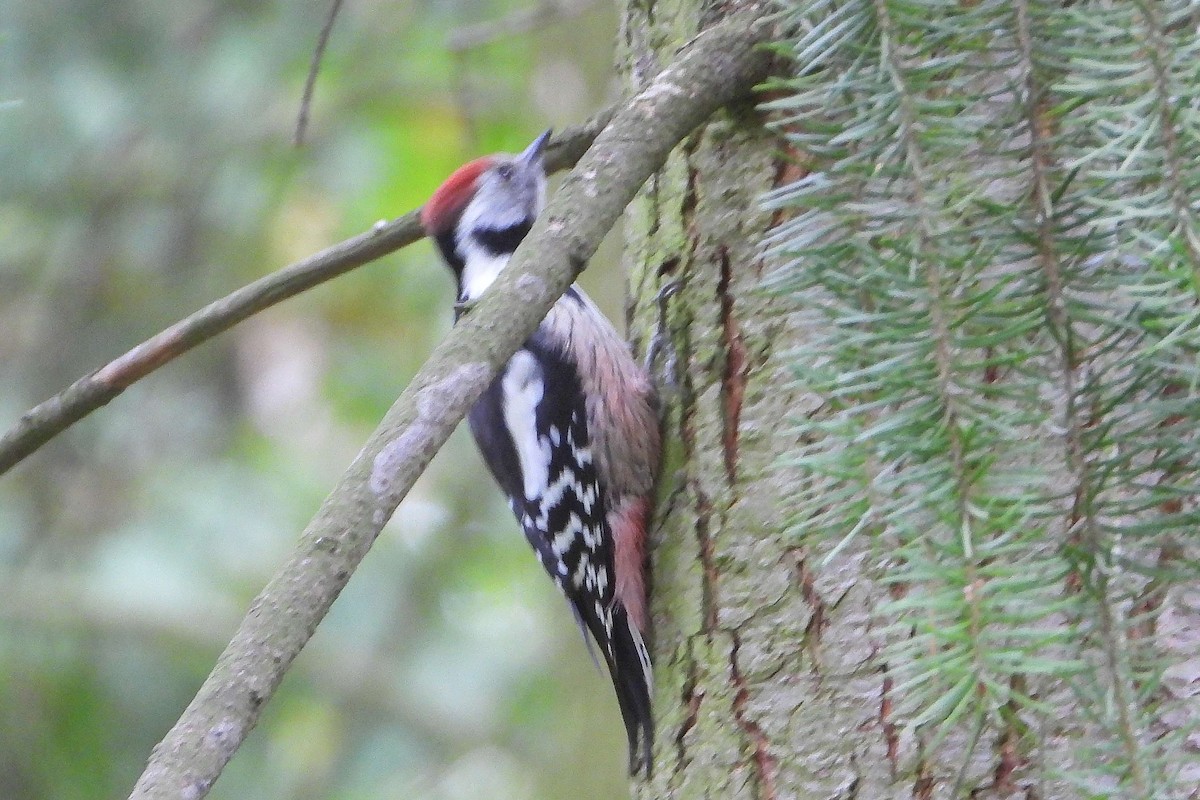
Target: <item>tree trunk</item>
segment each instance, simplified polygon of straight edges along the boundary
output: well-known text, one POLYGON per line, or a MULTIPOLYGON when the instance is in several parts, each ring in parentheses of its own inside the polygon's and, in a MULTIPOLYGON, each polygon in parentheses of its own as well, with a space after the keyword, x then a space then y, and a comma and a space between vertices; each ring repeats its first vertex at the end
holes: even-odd
MULTIPOLYGON (((657 379, 663 387, 667 448, 652 544, 652 597, 656 719, 655 771, 650 782, 634 788, 641 798, 947 798, 965 761, 971 775, 1012 773, 1011 749, 1000 740, 971 747, 970 736, 956 731, 928 758, 918 737, 905 733, 888 693, 894 681, 877 658, 885 633, 873 629, 871 609, 887 590, 853 551, 825 563, 789 534, 788 501, 805 478, 783 462, 800 444, 787 421, 817 409, 817 399, 791 388, 792 350, 804 346, 805 334, 797 309, 761 288, 771 267, 760 254, 760 242, 774 220, 760 208, 761 197, 778 183, 796 177, 751 101, 723 112, 684 141, 627 211, 626 254, 633 306, 631 324, 643 352, 655 349, 657 379)), ((631 2, 625 7, 622 37, 626 75, 634 91, 645 83, 681 44, 710 22, 698 2, 675 3, 669 11, 654 2, 631 2)), ((1008 778, 973 798, 1007 796, 1008 778)))
MULTIPOLYGON (((905 665, 882 657, 910 623, 904 611, 886 628, 876 609, 906 591, 889 578, 890 555, 859 541, 814 553, 795 535, 789 507, 811 479, 786 463, 802 444, 793 421, 818 411, 819 400, 798 390, 792 369, 819 321, 761 286, 773 267, 759 254, 763 235, 777 222, 759 206, 764 193, 796 176, 795 167, 781 157, 785 143, 768 131, 750 102, 723 112, 684 141, 627 212, 626 253, 632 300, 630 327, 643 350, 658 354, 654 364, 664 397, 667 449, 652 540, 652 601, 657 733, 654 776, 634 791, 641 798, 917 798, 1022 798, 1026 800, 1119 795, 1126 779, 1118 769, 1091 785, 1070 776, 1105 771, 1104 759, 1088 749, 1098 734, 1090 702, 1071 681, 1031 665, 1003 678, 1013 699, 985 714, 956 713, 971 703, 945 695, 944 726, 917 725, 922 709, 905 700, 896 676, 905 665)), ((621 58, 630 87, 640 89, 680 45, 713 21, 714 12, 696 0, 666 3, 628 0, 623 11, 621 58)), ((1182 702, 1200 690, 1194 653, 1187 653, 1199 630, 1192 583, 1165 593, 1159 623, 1169 635, 1154 646, 1186 659, 1167 672, 1160 693, 1182 702)), ((1170 797, 1192 797, 1181 734, 1194 729, 1196 706, 1190 701, 1163 706, 1144 730, 1128 724, 1130 752, 1161 742, 1184 788, 1170 797)), ((1050 615, 1033 623, 1076 636, 1064 649, 1094 662, 1096 647, 1075 623, 1050 615)), ((1137 645, 1138 628, 1114 634, 1118 658, 1137 645)), ((1079 592, 1073 566, 1063 586, 1064 598, 1079 592)), ((963 596, 988 588, 985 582, 967 581, 963 596)), ((1146 611, 1123 600, 1122 614, 1146 611)), ((1062 448, 1057 439, 1045 441, 1048 454, 1062 448)), ((1157 591, 1153 583, 1122 598, 1157 591)))
MULTIPOLYGON (((634 306, 631 330, 642 338, 641 350, 658 349, 656 367, 666 406, 666 453, 652 549, 657 735, 654 778, 636 791, 639 797, 848 797, 863 772, 886 776, 886 744, 879 718, 884 678, 878 674, 853 675, 870 651, 864 600, 849 569, 816 572, 786 535, 785 502, 793 478, 777 468, 778 459, 796 445, 783 434, 786 417, 803 412, 807 398, 786 391, 787 351, 801 343, 801 335, 779 299, 758 291, 766 268, 757 247, 772 218, 759 209, 759 199, 783 173, 779 140, 765 130, 751 103, 721 114, 685 140, 626 213, 627 261, 634 306)), ((623 59, 629 82, 635 91, 703 24, 701 3, 630 2, 624 10, 623 59)))

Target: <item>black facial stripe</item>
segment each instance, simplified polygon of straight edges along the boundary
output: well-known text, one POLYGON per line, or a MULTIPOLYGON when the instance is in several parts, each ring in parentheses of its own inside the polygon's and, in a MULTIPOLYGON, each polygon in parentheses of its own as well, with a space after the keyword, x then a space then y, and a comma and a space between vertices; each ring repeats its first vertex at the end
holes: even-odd
POLYGON ((471 234, 493 257, 512 253, 528 233, 533 221, 526 221, 506 228, 496 229, 489 228, 477 230, 471 234))
POLYGON ((456 275, 460 275, 465 265, 463 260, 456 250, 456 244, 454 230, 448 230, 434 236, 435 241, 444 259, 456 275))

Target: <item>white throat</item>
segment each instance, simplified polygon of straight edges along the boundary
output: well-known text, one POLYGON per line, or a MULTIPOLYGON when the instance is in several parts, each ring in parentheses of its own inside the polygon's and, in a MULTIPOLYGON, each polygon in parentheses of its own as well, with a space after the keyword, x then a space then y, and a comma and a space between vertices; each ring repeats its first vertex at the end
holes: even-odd
POLYGON ((461 276, 461 289, 462 295, 459 299, 464 302, 475 302, 495 280, 510 260, 511 254, 494 255, 472 237, 467 235, 459 243, 459 250, 464 259, 464 266, 461 276))

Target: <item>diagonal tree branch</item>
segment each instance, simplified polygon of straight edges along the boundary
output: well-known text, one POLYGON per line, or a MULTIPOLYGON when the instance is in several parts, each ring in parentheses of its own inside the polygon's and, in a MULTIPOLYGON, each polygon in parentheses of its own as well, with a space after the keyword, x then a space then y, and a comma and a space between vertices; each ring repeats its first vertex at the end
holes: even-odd
POLYGON ((743 12, 694 38, 647 88, 622 106, 557 192, 500 278, 436 349, 387 414, 306 529, 295 552, 254 601, 237 632, 182 717, 154 750, 130 800, 203 798, 256 722, 262 709, 402 498, 507 358, 518 348, 582 269, 641 185, 660 167, 678 142, 720 107, 743 95, 767 74, 768 55, 757 47, 772 31, 760 12, 743 12))
MULTIPOLYGON (((268 275, 208 305, 162 331, 22 415, 17 424, 0 438, 0 476, 86 415, 107 404, 135 382, 198 345, 264 309, 424 238, 417 209, 391 222, 378 222, 371 231, 355 236, 268 275)), ((573 166, 614 114, 612 106, 594 115, 584 124, 567 129, 547 147, 545 158, 548 171, 556 171, 573 166)))

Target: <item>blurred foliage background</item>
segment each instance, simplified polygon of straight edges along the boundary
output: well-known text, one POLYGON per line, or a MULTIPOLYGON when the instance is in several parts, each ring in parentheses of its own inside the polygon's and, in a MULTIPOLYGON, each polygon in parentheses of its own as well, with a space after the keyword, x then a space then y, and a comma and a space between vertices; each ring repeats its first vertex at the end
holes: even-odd
MULTIPOLYGON (((233 0, 162 4, 135 0, 11 0, 0 17, 0 425, 193 309, 267 272, 418 206, 456 165, 482 152, 519 149, 544 128, 580 121, 615 94, 610 64, 617 16, 611 4, 577 0, 544 25, 455 52, 446 43, 463 26, 507 17, 527 7, 518 2, 349 2, 342 10, 319 75, 306 147, 291 144, 303 82, 329 2, 282 3, 233 0)), ((191 698, 249 603, 291 548, 304 523, 450 322, 451 281, 425 242, 268 311, 153 375, 0 480, 0 799, 124 797, 150 751, 191 698)), ((460 430, 405 502, 215 789, 213 798, 589 798, 624 793, 623 735, 608 681, 590 662, 569 614, 540 570, 464 433, 460 430)), ((620 319, 622 284, 611 245, 583 282, 620 319)))

